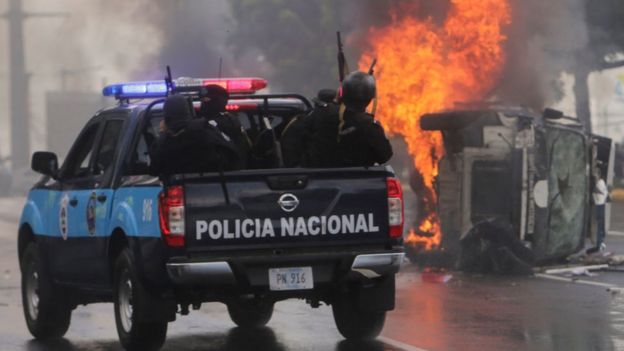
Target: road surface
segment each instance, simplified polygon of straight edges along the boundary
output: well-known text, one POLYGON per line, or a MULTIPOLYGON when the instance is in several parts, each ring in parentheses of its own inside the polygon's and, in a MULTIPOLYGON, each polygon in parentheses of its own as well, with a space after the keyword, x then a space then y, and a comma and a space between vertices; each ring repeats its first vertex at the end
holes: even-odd
MULTIPOLYGON (((354 343, 344 341, 335 328, 331 311, 326 305, 313 310, 301 301, 291 300, 278 303, 273 317, 266 328, 245 333, 231 322, 223 305, 208 304, 171 324, 163 350, 189 351, 194 350, 313 350, 366 351, 397 350, 414 351, 473 350, 477 351, 498 350, 624 350, 624 294, 607 293, 607 286, 624 287, 624 273, 607 272, 572 283, 534 277, 485 276, 455 274, 447 284, 422 282, 419 269, 406 263, 397 279, 397 309, 389 314, 381 339, 372 342, 354 343)), ((19 271, 16 252, 16 233, 18 218, 24 198, 0 198, 0 351, 23 350, 35 351, 52 350, 120 350, 115 329, 112 304, 98 304, 78 307, 73 313, 71 326, 64 339, 49 343, 35 342, 28 333, 23 317, 19 286, 19 271)), ((610 249, 624 252, 624 236, 609 236, 607 240, 610 249)), ((614 215, 624 217, 624 204, 614 208, 614 215)), ((612 229, 624 232, 624 223, 619 223, 612 229)))

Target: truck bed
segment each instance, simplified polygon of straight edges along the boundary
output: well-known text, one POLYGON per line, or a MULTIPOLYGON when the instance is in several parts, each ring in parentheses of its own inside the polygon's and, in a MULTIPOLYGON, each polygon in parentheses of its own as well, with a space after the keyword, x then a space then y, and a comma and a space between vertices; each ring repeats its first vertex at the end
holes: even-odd
POLYGON ((226 174, 194 175, 179 175, 172 178, 170 186, 180 186, 184 188, 185 204, 184 213, 186 250, 190 254, 215 251, 290 248, 302 247, 309 248, 342 245, 367 245, 388 243, 388 214, 386 178, 394 175, 389 168, 379 166, 370 168, 322 169, 279 169, 230 172, 226 174))

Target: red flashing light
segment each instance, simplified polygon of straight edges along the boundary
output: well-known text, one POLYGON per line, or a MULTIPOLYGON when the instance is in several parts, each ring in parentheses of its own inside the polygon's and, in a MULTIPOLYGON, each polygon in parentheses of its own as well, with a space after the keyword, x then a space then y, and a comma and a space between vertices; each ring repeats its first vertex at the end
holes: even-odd
POLYGON ((203 86, 216 85, 220 86, 225 89, 229 91, 227 82, 226 81, 212 80, 203 80, 202 83, 203 86))
POLYGON ((182 186, 172 186, 163 190, 159 196, 159 220, 161 229, 162 237, 166 244, 171 247, 183 247, 185 243, 184 236, 184 228, 185 224, 184 219, 184 190, 182 186))
POLYGON ((392 238, 402 238, 404 222, 404 211, 402 187, 400 181, 396 178, 387 178, 386 181, 387 185, 388 207, 389 231, 389 236, 392 238))
POLYGON ((259 90, 266 88, 268 84, 266 80, 258 78, 231 78, 226 79, 204 79, 202 83, 204 86, 213 85, 218 85, 224 88, 231 93, 253 93, 259 90))

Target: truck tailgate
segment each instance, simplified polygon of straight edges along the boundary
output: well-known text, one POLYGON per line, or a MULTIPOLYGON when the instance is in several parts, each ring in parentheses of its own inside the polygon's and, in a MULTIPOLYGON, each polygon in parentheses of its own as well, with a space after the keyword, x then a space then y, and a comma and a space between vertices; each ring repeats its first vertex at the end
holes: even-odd
POLYGON ((324 246, 384 243, 388 241, 388 208, 386 178, 393 175, 385 166, 366 169, 336 169, 332 170, 290 169, 230 172, 221 177, 217 175, 206 177, 185 178, 183 182, 185 201, 185 231, 187 251, 191 252, 236 249, 247 249, 324 246))

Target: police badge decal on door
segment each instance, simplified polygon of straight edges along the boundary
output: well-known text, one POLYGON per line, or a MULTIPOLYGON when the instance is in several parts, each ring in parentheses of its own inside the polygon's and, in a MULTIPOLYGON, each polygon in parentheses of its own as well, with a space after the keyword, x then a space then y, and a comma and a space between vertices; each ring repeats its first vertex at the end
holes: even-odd
POLYGON ((97 196, 95 192, 92 192, 89 198, 86 209, 86 215, 88 232, 91 236, 95 235, 96 229, 96 204, 97 196))
POLYGON ((64 193, 60 202, 59 215, 59 228, 61 236, 63 240, 67 240, 68 228, 68 209, 67 207, 69 203, 69 197, 67 193, 64 193))

